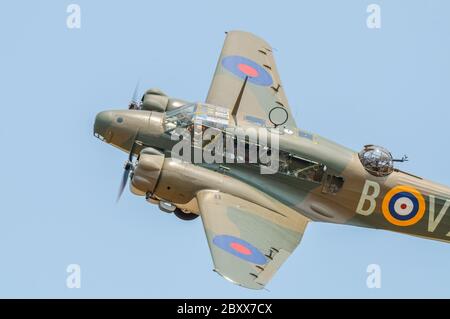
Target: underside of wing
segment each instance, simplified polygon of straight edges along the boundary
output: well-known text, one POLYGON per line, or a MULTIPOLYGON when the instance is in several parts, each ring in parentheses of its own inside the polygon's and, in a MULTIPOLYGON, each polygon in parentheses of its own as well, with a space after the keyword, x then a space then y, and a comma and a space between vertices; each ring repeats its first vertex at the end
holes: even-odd
POLYGON ((282 214, 275 212, 256 204, 231 195, 215 191, 205 190, 196 194, 204 227, 214 263, 215 271, 228 280, 236 284, 253 289, 262 289, 271 278, 281 265, 294 250, 303 236, 308 220, 300 214, 294 218, 289 218, 282 214))
POLYGON ((296 125, 287 101, 274 60, 272 48, 262 39, 248 32, 232 31, 227 34, 206 101, 208 103, 228 108, 232 111, 238 110, 236 118, 240 125, 269 125, 271 118, 275 124, 281 124, 285 121, 283 125, 294 128, 296 125))

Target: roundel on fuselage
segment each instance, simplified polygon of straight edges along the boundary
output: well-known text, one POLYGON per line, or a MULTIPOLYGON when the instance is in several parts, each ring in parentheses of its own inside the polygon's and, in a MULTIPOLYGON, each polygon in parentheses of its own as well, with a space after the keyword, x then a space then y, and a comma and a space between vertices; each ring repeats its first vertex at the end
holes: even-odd
POLYGON ((421 193, 412 187, 406 186, 398 186, 391 189, 384 197, 382 205, 382 212, 385 218, 391 223, 398 226, 410 226, 416 224, 424 215, 426 208, 425 200, 421 193))

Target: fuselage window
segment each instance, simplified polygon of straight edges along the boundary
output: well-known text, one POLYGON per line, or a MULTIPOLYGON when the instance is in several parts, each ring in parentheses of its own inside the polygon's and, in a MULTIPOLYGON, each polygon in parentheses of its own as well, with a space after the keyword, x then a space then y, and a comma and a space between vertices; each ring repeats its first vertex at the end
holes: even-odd
POLYGON ((312 141, 313 139, 313 135, 310 133, 303 131, 299 131, 299 136, 310 140, 312 141))
POLYGON ((342 177, 338 176, 331 175, 327 175, 324 180, 323 185, 322 192, 328 194, 336 194, 342 187, 344 183, 344 179, 342 177))
POLYGON ((279 171, 284 174, 288 175, 293 176, 300 179, 314 182, 319 183, 322 181, 324 170, 324 166, 321 164, 315 163, 307 160, 285 152, 280 152, 279 165, 279 171))

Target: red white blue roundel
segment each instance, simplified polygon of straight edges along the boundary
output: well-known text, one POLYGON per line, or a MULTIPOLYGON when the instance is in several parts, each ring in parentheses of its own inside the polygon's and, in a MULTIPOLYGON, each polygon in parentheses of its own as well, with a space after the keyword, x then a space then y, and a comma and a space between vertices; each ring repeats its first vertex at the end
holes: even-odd
POLYGON ((260 65, 252 60, 242 56, 227 56, 222 59, 222 66, 229 71, 235 75, 243 79, 248 78, 248 82, 258 85, 263 86, 268 86, 272 85, 273 81, 271 75, 260 65))
POLYGON ((242 239, 233 236, 227 235, 218 235, 213 238, 213 243, 220 248, 238 257, 254 264, 263 265, 267 263, 266 257, 255 247, 246 241, 242 239))
POLYGON ((418 222, 423 216, 425 212, 425 201, 422 195, 414 188, 406 186, 397 186, 388 192, 383 200, 382 208, 382 212, 385 218, 394 225, 403 226, 409 226, 418 222))
POLYGON ((411 218, 417 214, 419 206, 418 201, 411 193, 405 192, 400 192, 392 197, 389 203, 389 210, 394 217, 400 220, 407 220, 411 218))

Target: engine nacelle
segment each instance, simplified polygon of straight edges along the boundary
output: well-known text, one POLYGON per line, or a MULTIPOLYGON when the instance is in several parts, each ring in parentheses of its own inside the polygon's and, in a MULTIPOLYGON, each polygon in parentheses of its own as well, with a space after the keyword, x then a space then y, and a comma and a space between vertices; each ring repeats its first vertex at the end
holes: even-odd
POLYGON ((279 209, 278 204, 270 197, 252 186, 218 172, 170 157, 165 158, 163 154, 155 149, 151 148, 146 148, 141 151, 138 162, 134 170, 130 185, 132 192, 137 195, 146 196, 149 201, 156 204, 160 201, 171 203, 178 207, 195 213, 199 210, 195 197, 198 192, 202 190, 214 190, 233 195, 260 205, 275 211, 279 209))
POLYGON ((165 93, 158 89, 149 89, 144 93, 142 100, 141 109, 150 111, 163 112, 170 111, 184 105, 188 103, 187 101, 181 99, 173 98, 168 97, 165 93))
POLYGON ((159 179, 164 161, 164 155, 160 152, 152 148, 146 148, 141 151, 138 162, 134 170, 132 180, 131 178, 130 188, 133 193, 137 195, 144 195, 148 193, 153 193, 155 189, 159 179))

